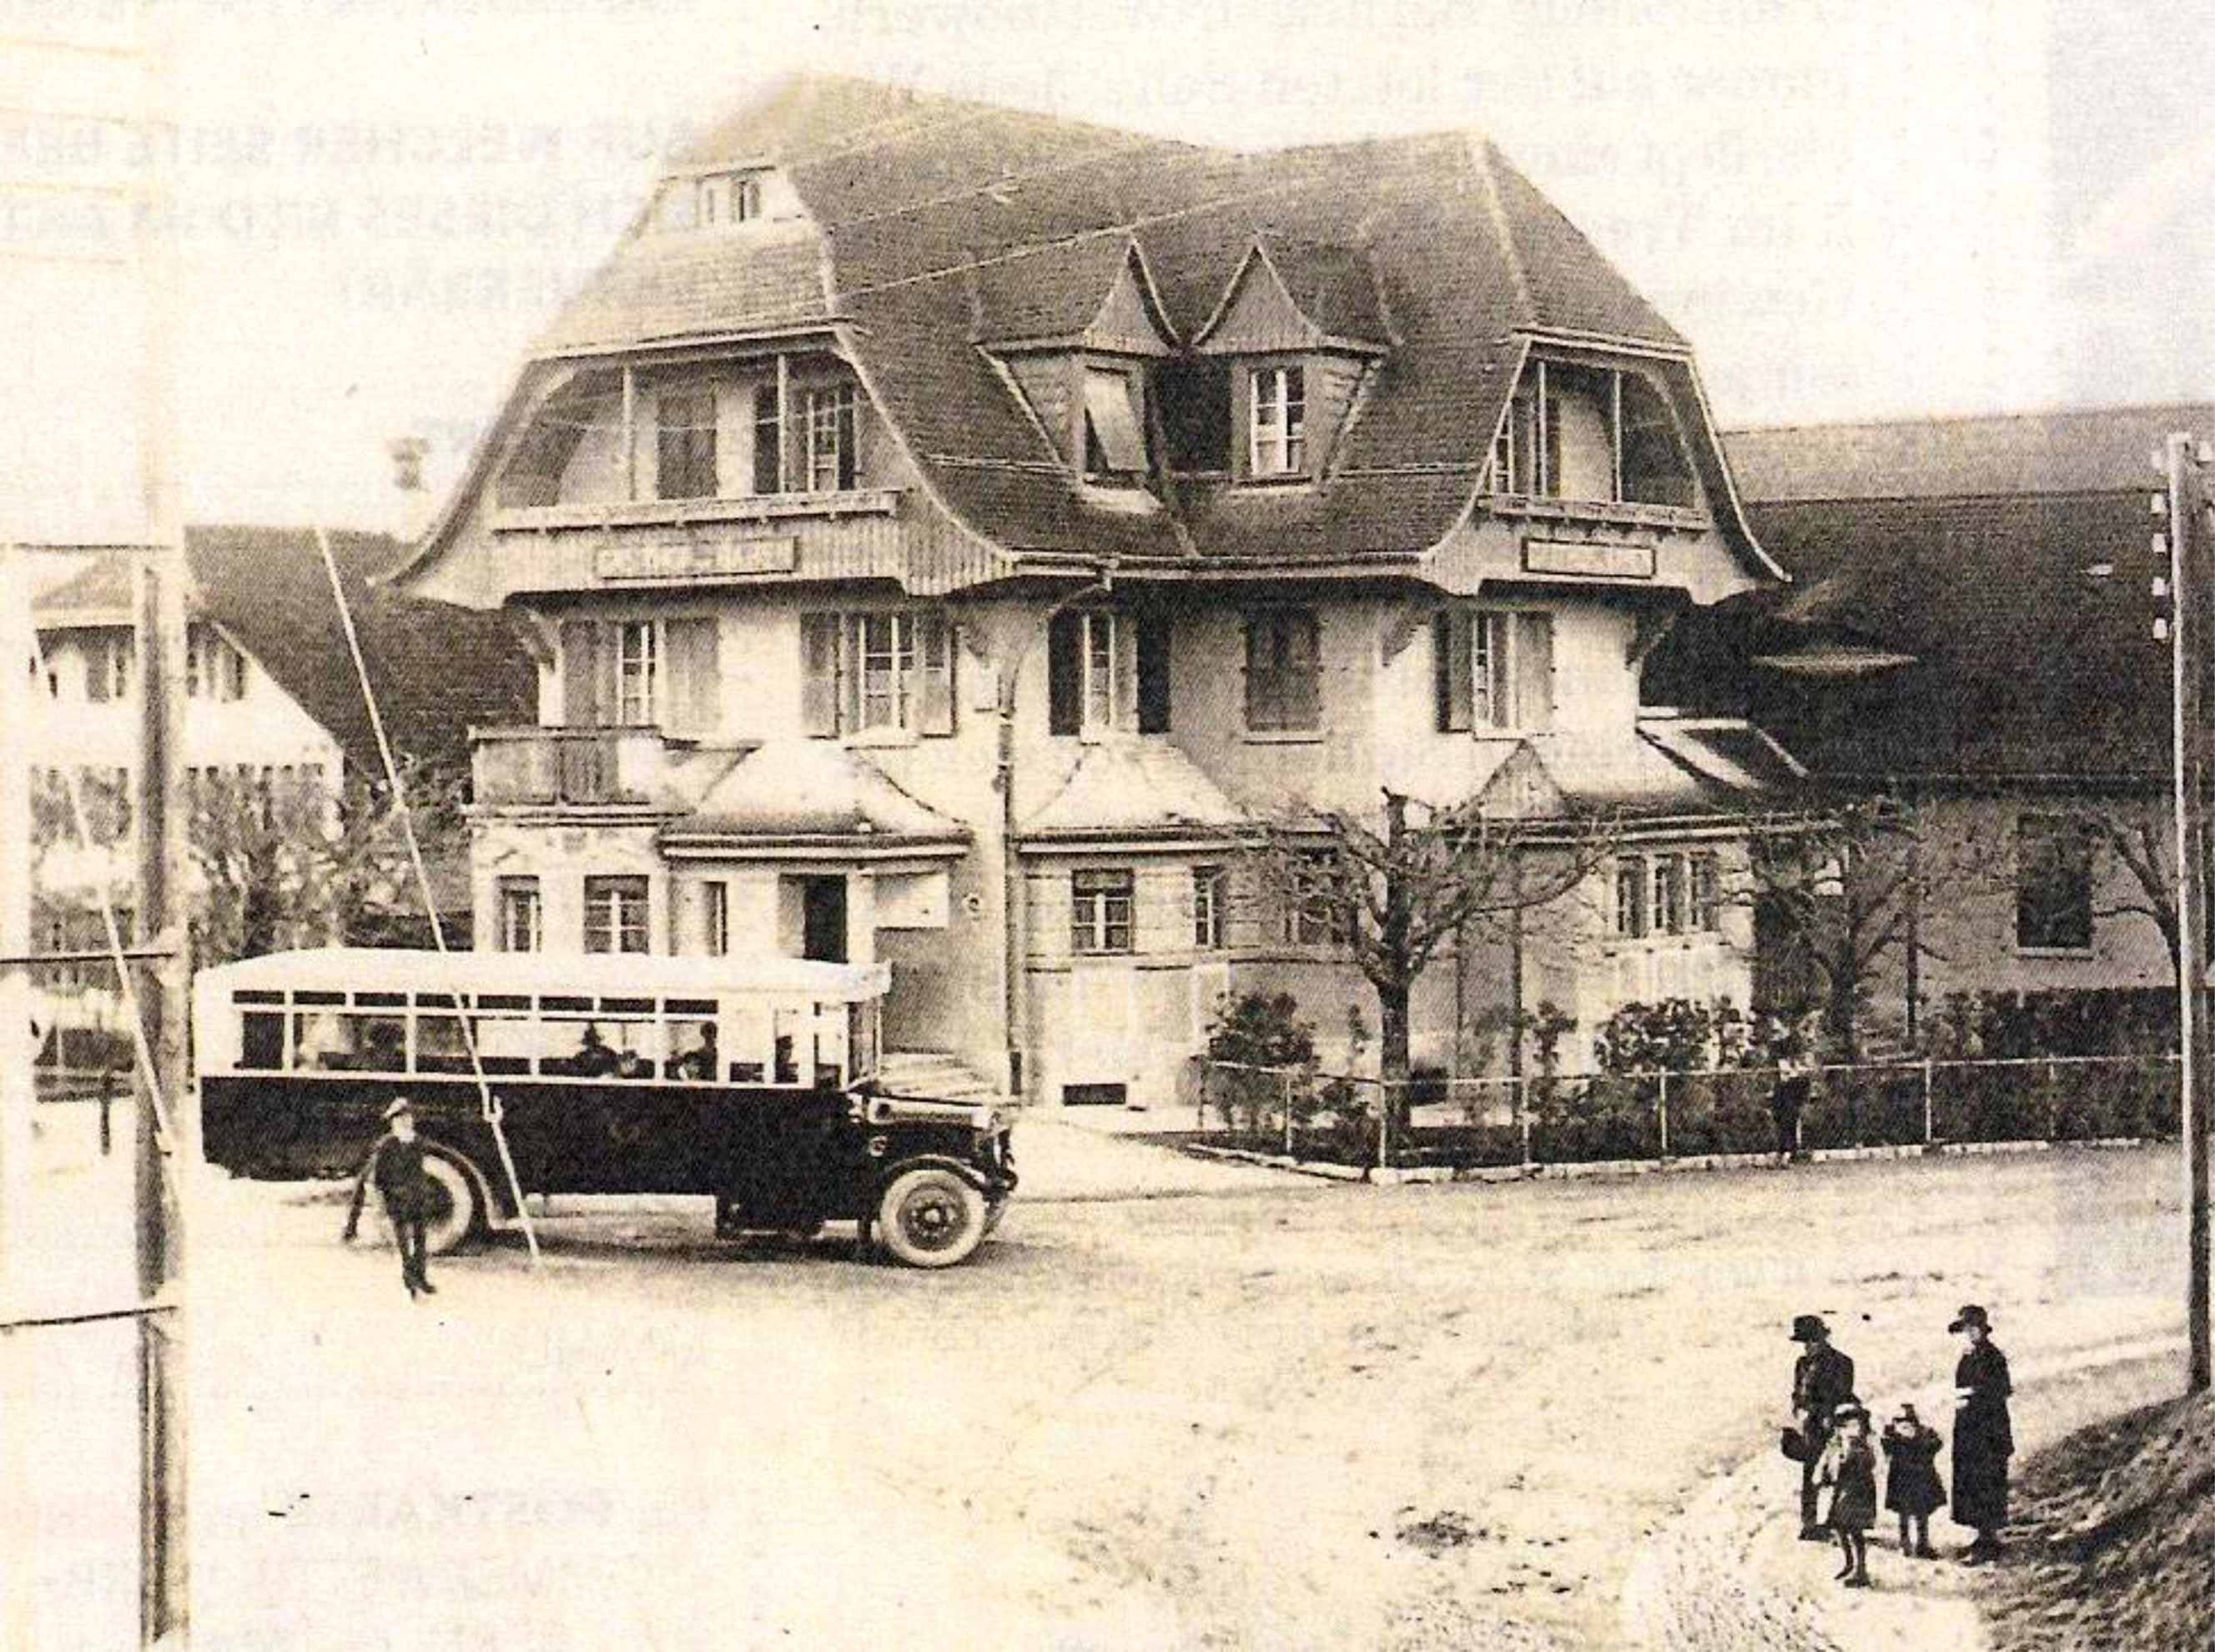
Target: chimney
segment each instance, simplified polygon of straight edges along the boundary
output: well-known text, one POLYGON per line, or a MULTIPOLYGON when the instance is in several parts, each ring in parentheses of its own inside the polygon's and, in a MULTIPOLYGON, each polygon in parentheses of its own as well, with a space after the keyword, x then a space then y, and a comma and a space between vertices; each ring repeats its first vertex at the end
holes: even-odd
POLYGON ((424 470, 430 445, 426 438, 408 434, 388 442, 386 452, 391 463, 393 483, 402 499, 396 531, 404 541, 413 542, 420 538, 430 525, 432 501, 424 470))

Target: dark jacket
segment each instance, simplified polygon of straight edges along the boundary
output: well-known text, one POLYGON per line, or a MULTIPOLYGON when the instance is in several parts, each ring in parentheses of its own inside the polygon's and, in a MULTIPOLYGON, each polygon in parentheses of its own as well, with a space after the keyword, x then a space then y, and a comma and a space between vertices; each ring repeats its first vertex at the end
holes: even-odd
POLYGON ((390 1218, 423 1220, 431 1215, 434 1187, 426 1169, 426 1146, 420 1137, 406 1142, 389 1134, 377 1143, 369 1171, 390 1218))
POLYGON ((1837 1407, 1855 1397, 1855 1366, 1852 1359, 1826 1342, 1810 1345, 1795 1364, 1792 1407, 1801 1416, 1804 1430, 1814 1442, 1828 1437, 1831 1428, 1831 1417, 1837 1407))
POLYGON ((1907 1430, 1896 1424, 1887 1427, 1881 1441, 1887 1463, 1884 1506, 1898 1514, 1925 1516, 1944 1504, 1947 1497, 1935 1464, 1943 1443, 1942 1436, 1924 1424, 1907 1430))
POLYGON ((1956 1366, 1955 1387, 1967 1396, 1958 1400, 1954 1429, 1952 1518, 1961 1526, 1995 1530, 2006 1522, 2009 1495, 2009 1460, 2014 1450, 2009 1402, 2012 1385, 2005 1355, 1988 1341, 1967 1350, 1956 1366))

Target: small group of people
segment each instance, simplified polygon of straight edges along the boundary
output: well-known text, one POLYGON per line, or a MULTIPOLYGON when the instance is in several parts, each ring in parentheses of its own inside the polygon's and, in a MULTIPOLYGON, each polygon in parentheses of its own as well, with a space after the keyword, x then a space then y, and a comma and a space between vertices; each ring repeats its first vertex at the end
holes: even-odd
POLYGON ((2009 1464, 2014 1447, 2009 1405, 2011 1385, 2006 1358, 1991 1340, 1991 1318, 1983 1305, 1961 1306, 1948 1329, 1966 1345, 1956 1366, 1951 1492, 1936 1466, 1945 1440, 1905 1403, 1876 1436, 1869 1411, 1856 1395, 1854 1360, 1832 1343, 1829 1325, 1817 1314, 1801 1314, 1793 1321, 1792 1339, 1803 1346, 1793 1373, 1793 1426, 1785 1432, 1784 1449, 1801 1464, 1800 1539, 1838 1543, 1842 1557, 1838 1579, 1849 1588, 1868 1588, 1868 1532, 1879 1519, 1878 1454, 1886 1462, 1881 1506, 1898 1517, 1901 1554, 1934 1559, 1930 1516, 1950 1502, 1954 1522, 1976 1532, 1959 1557, 1965 1564, 1982 1564, 1998 1557, 2007 1515, 2009 1464))

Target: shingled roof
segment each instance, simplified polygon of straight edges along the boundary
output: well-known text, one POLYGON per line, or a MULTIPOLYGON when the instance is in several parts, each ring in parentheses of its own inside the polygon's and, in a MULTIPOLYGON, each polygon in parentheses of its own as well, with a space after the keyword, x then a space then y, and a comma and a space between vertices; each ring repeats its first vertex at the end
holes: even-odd
POLYGON ((1756 432, 1727 438, 1760 540, 1795 578, 1789 590, 1754 593, 1686 617, 1647 665, 1648 697, 1749 715, 1825 779, 1855 783, 1911 779, 1960 783, 2140 783, 2166 776, 2170 760, 2169 660, 2150 630, 2154 616, 2147 496, 2159 485, 2148 456, 2169 431, 2215 432, 2215 406, 2194 405, 1756 432), (1908 663, 1834 680, 1792 673, 1793 660, 1844 640, 1912 657, 1908 663))
MULTIPOLYGON (((1128 557, 1262 559, 1273 565, 1427 550, 1465 518, 1530 335, 1549 332, 1618 341, 1666 357, 1678 395, 1697 398, 1683 339, 1491 143, 1461 132, 1241 154, 843 77, 803 75, 731 116, 678 157, 680 173, 723 164, 776 167, 797 191, 808 223, 740 235, 630 236, 562 313, 536 357, 543 364, 585 350, 833 329, 942 503, 963 523, 1008 550, 1128 557), (1187 501, 1184 519, 1110 508, 1088 497, 983 346, 1069 333, 1089 320, 1132 248, 1173 337, 1190 341, 1257 246, 1326 334, 1389 345, 1318 487, 1265 498, 1249 490, 1187 501)), ((1731 497, 1721 454, 1703 427, 1691 433, 1726 534, 1758 561, 1731 497)), ((433 554, 489 463, 490 443, 425 555, 433 554)), ((527 372, 510 404, 516 417, 532 381, 527 372)))
MULTIPOLYGON (((536 668, 502 616, 404 597, 371 580, 394 564, 403 547, 381 533, 332 533, 332 548, 390 740, 399 753, 443 765, 464 759, 470 725, 528 724, 536 719, 536 668)), ((187 529, 191 613, 216 624, 339 742, 349 763, 374 773, 379 758, 325 568, 312 531, 296 529, 212 525, 187 529)), ((128 623, 133 552, 109 550, 36 599, 34 614, 41 629, 128 623)))

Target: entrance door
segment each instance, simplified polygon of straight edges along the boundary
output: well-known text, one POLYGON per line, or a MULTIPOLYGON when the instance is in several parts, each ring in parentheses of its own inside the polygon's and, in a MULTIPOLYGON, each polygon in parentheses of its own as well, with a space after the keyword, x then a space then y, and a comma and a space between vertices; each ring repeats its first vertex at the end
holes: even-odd
POLYGON ((844 876, 807 876, 801 881, 802 925, 802 958, 838 963, 848 961, 847 928, 847 887, 844 876))

